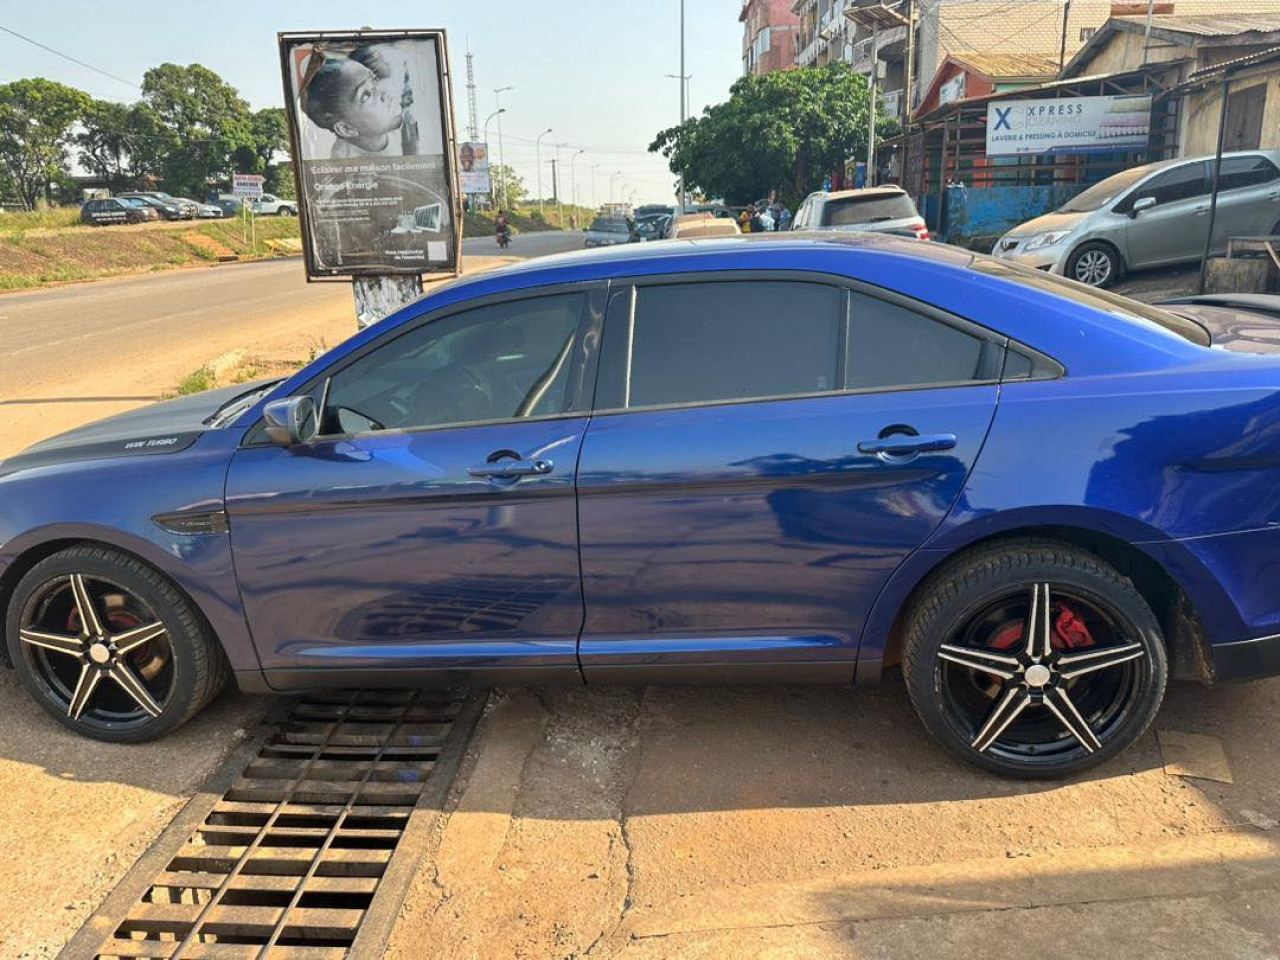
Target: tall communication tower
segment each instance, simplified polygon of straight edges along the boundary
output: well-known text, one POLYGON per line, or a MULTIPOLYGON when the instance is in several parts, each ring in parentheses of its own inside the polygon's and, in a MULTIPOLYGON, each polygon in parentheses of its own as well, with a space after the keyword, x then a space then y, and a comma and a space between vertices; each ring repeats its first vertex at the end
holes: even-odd
POLYGON ((474 79, 473 58, 469 37, 466 57, 467 85, 468 114, 469 118, 469 141, 478 143, 479 135, 477 117, 476 87, 474 79))

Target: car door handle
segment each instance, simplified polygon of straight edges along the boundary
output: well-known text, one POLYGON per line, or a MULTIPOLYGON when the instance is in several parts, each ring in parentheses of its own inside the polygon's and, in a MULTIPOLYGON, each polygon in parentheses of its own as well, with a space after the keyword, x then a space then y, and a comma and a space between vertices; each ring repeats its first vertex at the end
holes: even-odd
POLYGON ((1200 216, 1208 214, 1210 208, 1206 206, 1204 207, 1200 207, 1193 210, 1194 215, 1200 216))
POLYGON ((948 450, 956 447, 957 439, 954 434, 912 435, 900 434, 859 442, 857 448, 860 453, 893 456, 902 456, 922 452, 948 450))
POLYGON ((506 459, 468 467, 469 476, 484 478, 511 478, 535 475, 545 475, 551 473, 554 467, 553 461, 547 459, 521 460, 506 459))

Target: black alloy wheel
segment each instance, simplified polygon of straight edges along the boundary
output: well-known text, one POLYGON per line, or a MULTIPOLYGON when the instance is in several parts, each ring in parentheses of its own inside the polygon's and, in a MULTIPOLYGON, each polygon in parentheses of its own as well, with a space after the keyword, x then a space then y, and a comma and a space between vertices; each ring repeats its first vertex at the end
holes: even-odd
POLYGON ((15 589, 7 618, 8 651, 25 687, 48 712, 68 727, 94 738, 118 742, 138 742, 158 737, 182 724, 209 701, 227 678, 225 660, 187 600, 159 573, 132 557, 99 547, 76 547, 58 553, 34 566, 15 589))
POLYGON ((929 731, 951 750, 972 763, 1004 775, 1027 778, 1063 777, 1091 767, 1127 747, 1147 729, 1159 708, 1166 682, 1167 660, 1157 620, 1133 584, 1097 558, 1075 548, 1049 543, 1021 543, 974 555, 942 573, 912 613, 904 653, 908 687, 917 710, 929 731))

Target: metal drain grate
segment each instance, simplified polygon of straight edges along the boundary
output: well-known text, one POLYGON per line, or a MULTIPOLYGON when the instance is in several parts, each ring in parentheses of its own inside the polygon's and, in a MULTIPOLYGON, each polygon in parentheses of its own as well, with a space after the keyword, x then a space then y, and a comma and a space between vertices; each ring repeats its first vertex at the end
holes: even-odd
POLYGON ((437 813, 480 708, 477 700, 420 691, 362 691, 311 696, 299 703, 285 721, 274 727, 222 796, 213 795, 195 815, 195 830, 174 820, 179 836, 163 838, 123 882, 114 906, 127 908, 111 916, 111 898, 64 951, 63 956, 116 958, 209 958, 213 960, 346 960, 376 912, 385 936, 404 896, 423 844, 404 842, 420 813, 437 813), (123 890, 142 867, 141 896, 123 890), (447 747, 451 770, 439 769, 447 747))

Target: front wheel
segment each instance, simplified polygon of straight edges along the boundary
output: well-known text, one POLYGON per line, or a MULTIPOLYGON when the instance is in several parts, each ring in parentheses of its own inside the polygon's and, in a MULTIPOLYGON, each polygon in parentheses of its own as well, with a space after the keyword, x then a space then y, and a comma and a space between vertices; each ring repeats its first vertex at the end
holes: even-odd
POLYGON ((288 207, 280 207, 277 212, 277 216, 287 217, 296 216, 296 211, 288 207))
POLYGON ((1065 276, 1091 286, 1106 287, 1117 278, 1120 271, 1119 257, 1115 250, 1106 244, 1093 242, 1084 244, 1071 253, 1066 264, 1065 276))
POLYGON ((6 625, 9 654, 24 687, 56 720, 83 735, 110 742, 139 742, 154 739, 176 729, 207 704, 224 684, 228 672, 224 656, 191 604, 165 577, 137 559, 107 548, 84 546, 63 550, 38 563, 21 579, 11 598, 6 625))
POLYGON ((1062 777, 1085 770, 1122 751, 1140 737, 1154 719, 1164 694, 1169 666, 1157 619, 1133 584, 1095 556, 1064 544, 1024 541, 982 551, 941 570, 908 614, 904 645, 904 671, 911 699, 927 730, 947 748, 970 763, 1005 776, 1032 779, 1062 777))

